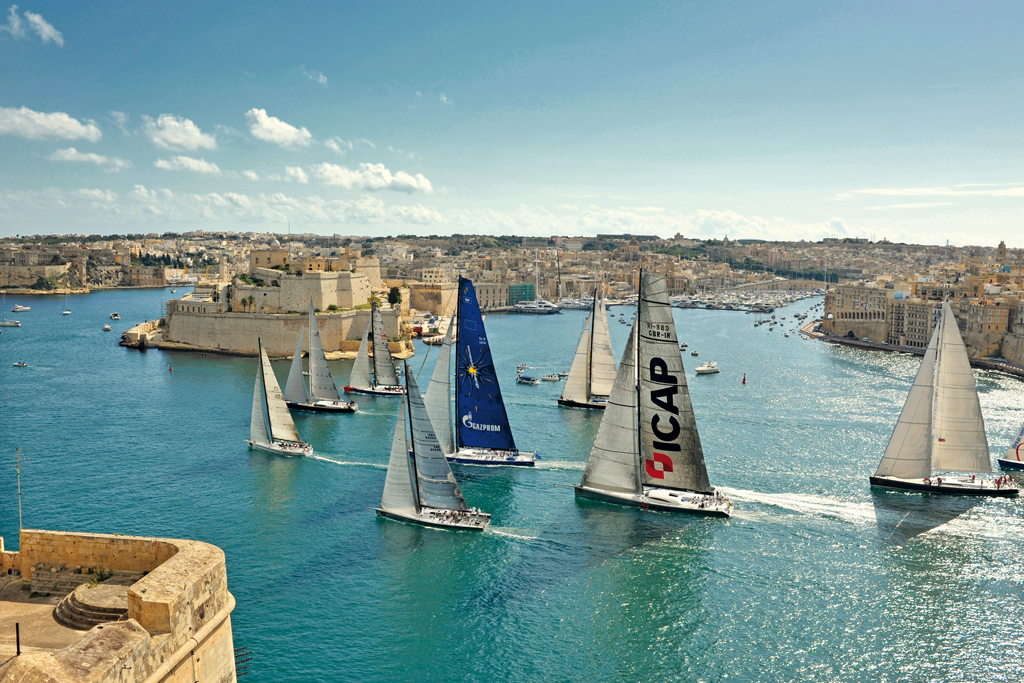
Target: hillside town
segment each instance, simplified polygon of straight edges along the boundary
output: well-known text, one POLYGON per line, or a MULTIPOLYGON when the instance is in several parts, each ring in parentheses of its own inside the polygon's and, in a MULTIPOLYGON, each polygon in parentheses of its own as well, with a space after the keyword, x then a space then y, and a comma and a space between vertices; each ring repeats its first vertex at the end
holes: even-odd
MULTIPOLYGON (((373 299, 385 310, 390 337, 398 344, 417 327, 412 315, 449 316, 454 310, 456 282, 461 275, 474 281, 483 310, 498 311, 529 301, 573 302, 599 292, 609 300, 634 294, 640 268, 665 275, 672 296, 713 296, 739 287, 766 286, 783 281, 816 281, 827 287, 821 333, 878 344, 917 348, 926 346, 943 300, 952 304, 972 358, 998 357, 1024 364, 1024 252, 1005 247, 912 245, 855 238, 831 238, 816 242, 769 242, 761 240, 691 239, 677 233, 671 240, 649 235, 599 234, 593 237, 530 237, 477 235, 370 237, 196 231, 192 232, 118 236, 52 235, 7 239, 0 244, 0 288, 9 293, 55 294, 113 288, 194 286, 194 290, 169 301, 161 319, 151 323, 154 340, 190 348, 246 352, 255 321, 280 320, 299 315, 311 298, 317 310, 348 324, 325 327, 325 343, 339 353, 358 343, 360 320, 373 299)), ((286 325, 279 344, 269 343, 273 354, 290 354, 287 340, 293 325, 286 325)))

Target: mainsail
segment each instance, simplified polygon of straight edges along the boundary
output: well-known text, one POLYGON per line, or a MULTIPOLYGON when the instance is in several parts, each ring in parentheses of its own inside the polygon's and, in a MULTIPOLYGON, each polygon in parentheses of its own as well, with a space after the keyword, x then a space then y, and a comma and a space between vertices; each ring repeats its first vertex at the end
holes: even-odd
POLYGON ((368 336, 372 324, 372 320, 368 322, 360 344, 350 377, 348 386, 362 389, 369 388, 371 383, 369 358, 368 351, 368 336))
POLYGON ((447 460, 439 445, 413 373, 406 364, 406 378, 409 410, 418 493, 420 504, 431 507, 454 510, 468 510, 467 506, 447 460))
POLYGON ((1024 459, 1024 425, 1023 423, 1014 440, 1011 444, 1003 458, 1009 460, 1015 460, 1019 461, 1024 459))
POLYGON ((262 361, 257 368, 254 390, 250 429, 250 440, 256 443, 268 444, 270 440, 268 426, 263 378, 262 361))
POLYGON ((931 444, 932 409, 934 394, 934 376, 940 327, 936 326, 928 346, 921 365, 895 428, 874 476, 887 476, 905 478, 924 478, 930 476, 932 469, 932 451, 931 444))
POLYGON ((935 388, 935 395, 932 428, 932 466, 934 470, 987 473, 992 471, 989 449, 976 385, 965 346, 949 303, 944 303, 942 308, 935 388))
POLYGON ((637 402, 635 354, 636 346, 636 328, 632 328, 589 458, 584 473, 581 485, 615 492, 640 493, 641 486, 637 453, 637 402))
POLYGON ((286 404, 266 351, 260 342, 259 346, 261 358, 262 378, 266 399, 267 413, 269 424, 269 432, 271 439, 295 442, 301 442, 290 413, 286 404))
POLYGON ((284 393, 284 397, 288 402, 295 403, 305 403, 308 399, 305 382, 303 378, 302 369, 302 344, 304 335, 305 325, 300 328, 300 333, 286 382, 284 393))
POLYGON ((458 446, 505 450, 516 450, 496 373, 474 287, 470 280, 460 277, 457 319, 459 326, 456 348, 456 368, 455 372, 456 390, 456 429, 458 446))
POLYGON ((591 315, 586 319, 569 372, 561 396, 561 400, 583 403, 590 401, 589 380, 589 352, 591 344, 591 324, 593 316, 591 315))
POLYGON ((396 386, 400 384, 396 373, 383 324, 383 319, 375 301, 373 301, 371 315, 372 323, 374 358, 373 356, 374 372, 374 385, 379 386, 396 386))
POLYGON ((590 356, 590 395, 595 396, 609 396, 616 378, 616 370, 606 312, 603 302, 595 293, 594 312, 592 318, 592 330, 590 356))
POLYGON ((310 394, 311 400, 320 400, 337 401, 341 398, 327 363, 321 339, 312 299, 310 299, 309 323, 310 329, 309 352, 309 362, 310 394))
POLYGON ((392 446, 381 503, 382 508, 395 511, 418 511, 418 501, 416 496, 415 475, 411 462, 408 448, 406 431, 407 423, 406 400, 403 396, 395 428, 392 446))
POLYGON ((452 336, 454 325, 450 324, 446 332, 439 356, 433 370, 425 397, 425 405, 440 445, 444 454, 451 454, 455 452, 452 428, 451 397, 451 378, 450 361, 452 342, 452 336))
POLYGON ((686 379, 665 281, 661 276, 644 272, 641 279, 637 324, 638 336, 640 454, 644 485, 709 493, 713 491, 709 480, 686 379))

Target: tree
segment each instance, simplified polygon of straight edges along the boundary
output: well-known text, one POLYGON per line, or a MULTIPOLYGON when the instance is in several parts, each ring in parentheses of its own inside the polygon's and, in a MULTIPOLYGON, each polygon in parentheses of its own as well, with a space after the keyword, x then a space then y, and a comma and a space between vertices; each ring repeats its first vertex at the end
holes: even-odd
POLYGON ((400 304, 402 302, 402 298, 398 287, 392 287, 389 292, 388 296, 388 300, 389 304, 394 305, 400 304))

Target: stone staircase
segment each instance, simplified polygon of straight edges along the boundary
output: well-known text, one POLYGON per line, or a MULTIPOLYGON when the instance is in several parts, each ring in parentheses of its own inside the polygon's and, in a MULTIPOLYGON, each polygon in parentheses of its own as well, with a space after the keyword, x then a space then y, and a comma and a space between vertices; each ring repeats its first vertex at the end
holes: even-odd
POLYGON ((94 586, 90 585, 81 585, 71 592, 58 604, 53 613, 54 620, 68 628, 79 630, 88 630, 97 625, 127 619, 127 586, 98 584, 94 586))
POLYGON ((81 585, 90 583, 94 581, 127 586, 133 584, 141 578, 144 574, 117 571, 100 574, 83 571, 79 568, 73 570, 61 565, 54 567, 47 567, 39 565, 33 567, 31 583, 31 592, 43 595, 67 595, 81 585))

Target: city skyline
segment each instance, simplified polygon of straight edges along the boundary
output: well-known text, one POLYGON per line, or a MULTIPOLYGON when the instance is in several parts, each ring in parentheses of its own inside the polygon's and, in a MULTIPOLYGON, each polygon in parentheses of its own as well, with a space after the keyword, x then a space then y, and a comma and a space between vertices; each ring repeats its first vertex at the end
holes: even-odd
POLYGON ((668 5, 517 5, 516 10, 461 4, 380 8, 312 6, 302 11, 275 5, 90 6, 51 2, 7 6, 0 23, 0 105, 0 237, 37 233, 183 232, 191 229, 286 232, 344 233, 369 235, 477 233, 529 235, 623 233, 788 240, 857 237, 932 244, 1006 244, 1015 250, 1024 191, 1017 151, 1021 46, 1013 34, 1024 10, 1008 3, 980 8, 841 3, 822 8, 806 2, 771 8, 741 3, 716 8, 668 5))

